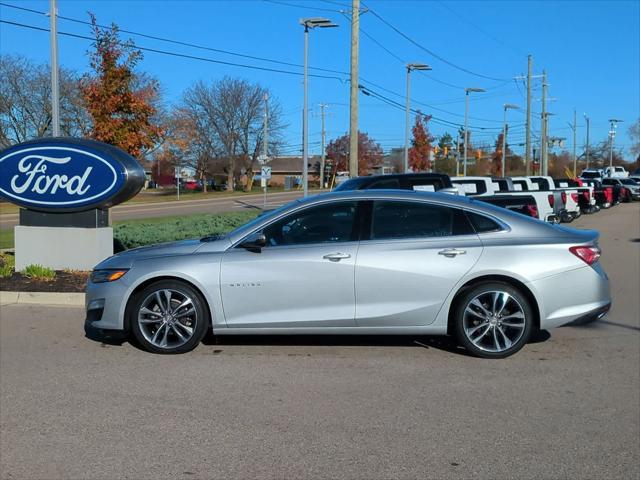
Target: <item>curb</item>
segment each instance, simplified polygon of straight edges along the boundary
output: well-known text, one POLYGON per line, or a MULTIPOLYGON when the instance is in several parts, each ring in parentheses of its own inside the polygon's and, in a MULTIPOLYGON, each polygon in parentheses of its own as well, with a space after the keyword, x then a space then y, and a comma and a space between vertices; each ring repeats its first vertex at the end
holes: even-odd
POLYGON ((50 305, 73 306, 85 306, 85 293, 69 293, 47 292, 24 292, 0 291, 0 305, 22 304, 37 305, 50 305))

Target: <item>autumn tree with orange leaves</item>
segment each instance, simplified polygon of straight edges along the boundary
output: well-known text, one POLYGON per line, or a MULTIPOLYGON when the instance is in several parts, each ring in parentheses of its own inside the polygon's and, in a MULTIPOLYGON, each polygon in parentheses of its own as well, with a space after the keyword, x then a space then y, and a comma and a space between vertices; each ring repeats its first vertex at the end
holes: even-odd
MULTIPOLYGON (((378 166, 382 163, 383 151, 379 143, 369 137, 367 133, 362 132, 358 132, 358 171, 359 175, 366 175, 370 173, 373 168, 378 166)), ((326 155, 332 162, 333 176, 339 171, 344 171, 348 170, 350 136, 346 134, 331 141, 326 148, 326 155)))
POLYGON ((430 153, 432 148, 432 143, 436 139, 430 133, 428 127, 428 122, 432 116, 426 115, 418 114, 412 130, 413 136, 409 152, 409 167, 413 172, 427 171, 431 169, 430 153))
POLYGON ((94 73, 85 75, 81 81, 81 90, 87 109, 92 120, 92 128, 90 136, 95 139, 119 147, 135 157, 139 157, 155 146, 162 137, 164 131, 154 120, 157 110, 154 104, 158 97, 158 83, 154 80, 136 76, 134 69, 143 56, 140 50, 136 49, 132 41, 121 42, 118 37, 118 27, 113 23, 109 29, 98 26, 95 16, 90 13, 92 28, 95 39, 94 45, 95 50, 90 52, 90 66, 94 73))

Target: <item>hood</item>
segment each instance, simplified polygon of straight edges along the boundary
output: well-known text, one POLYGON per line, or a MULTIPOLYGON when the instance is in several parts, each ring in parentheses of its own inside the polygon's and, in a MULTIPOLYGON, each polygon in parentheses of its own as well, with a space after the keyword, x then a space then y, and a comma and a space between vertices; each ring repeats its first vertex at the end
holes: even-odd
POLYGON ((191 254, 198 250, 204 243, 197 239, 163 243, 131 249, 117 254, 110 257, 98 264, 95 268, 130 268, 135 260, 145 259, 160 256, 169 256, 191 254))

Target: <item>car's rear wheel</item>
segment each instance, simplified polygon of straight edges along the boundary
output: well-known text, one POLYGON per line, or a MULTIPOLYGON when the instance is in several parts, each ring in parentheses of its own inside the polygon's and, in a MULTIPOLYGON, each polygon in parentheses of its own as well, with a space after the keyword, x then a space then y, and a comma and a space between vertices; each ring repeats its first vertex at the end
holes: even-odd
POLYGON ((484 358, 505 358, 517 352, 527 343, 533 328, 534 315, 528 300, 521 292, 508 284, 499 282, 486 282, 475 286, 466 291, 458 301, 454 314, 454 330, 459 343, 473 355, 484 358))
POLYGON ((205 302, 200 293, 188 284, 177 280, 160 280, 149 285, 136 295, 131 312, 130 323, 132 331, 136 339, 144 349, 154 353, 169 354, 185 353, 195 348, 203 338, 210 322, 205 302))

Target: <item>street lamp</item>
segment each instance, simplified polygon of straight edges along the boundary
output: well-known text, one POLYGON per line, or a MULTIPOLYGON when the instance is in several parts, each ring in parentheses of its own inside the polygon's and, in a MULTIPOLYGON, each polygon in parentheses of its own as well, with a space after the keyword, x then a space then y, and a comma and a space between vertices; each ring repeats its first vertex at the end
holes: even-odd
POLYGON ((487 91, 481 88, 465 88, 465 110, 464 141, 464 154, 463 175, 466 176, 467 174, 467 163, 468 141, 468 121, 469 99, 469 93, 474 92, 481 93, 487 91))
POLYGON ((304 18, 298 22, 304 26, 304 77, 303 86, 304 90, 303 113, 303 194, 306 198, 308 194, 308 37, 309 29, 318 28, 328 28, 337 27, 338 25, 325 18, 318 17, 304 18))
POLYGON ((617 123, 623 122, 623 120, 617 119, 609 119, 610 124, 610 128, 609 135, 610 139, 609 172, 609 176, 612 176, 613 164, 612 166, 613 156, 613 148, 615 133, 617 127, 617 123))
POLYGON ((502 176, 505 177, 506 175, 506 146, 507 124, 507 109, 517 109, 521 108, 518 105, 505 103, 503 106, 504 110, 504 124, 503 131, 502 154, 502 176))
POLYGON ((405 138, 404 151, 403 172, 407 173, 409 169, 408 156, 408 150, 410 122, 410 74, 412 70, 416 70, 427 71, 432 69, 429 65, 418 63, 410 63, 405 66, 407 71, 406 78, 406 113, 405 138))

